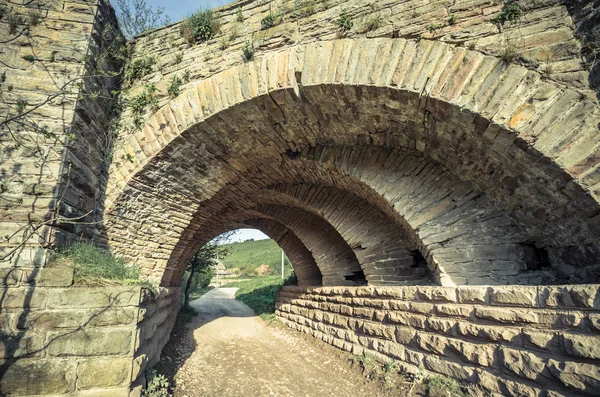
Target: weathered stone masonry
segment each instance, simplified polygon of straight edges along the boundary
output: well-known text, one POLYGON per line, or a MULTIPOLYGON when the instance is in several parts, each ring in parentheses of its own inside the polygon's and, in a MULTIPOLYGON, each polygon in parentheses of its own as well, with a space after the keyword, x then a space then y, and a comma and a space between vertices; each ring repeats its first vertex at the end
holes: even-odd
POLYGON ((600 351, 598 347, 600 311, 598 285, 580 286, 534 287, 530 286, 464 287, 339 287, 303 288, 285 287, 279 292, 276 311, 279 319, 287 325, 354 354, 366 354, 382 361, 397 360, 406 372, 427 371, 478 384, 483 388, 507 396, 594 396, 600 394, 600 351))
POLYGON ((116 140, 109 127, 112 90, 120 86, 118 57, 106 56, 122 45, 112 9, 104 1, 60 0, 40 4, 1 3, 25 20, 32 8, 42 13, 41 23, 11 35, 6 19, 0 20, 0 59, 3 69, 1 112, 11 114, 19 102, 37 103, 70 78, 85 76, 83 83, 30 113, 22 131, 43 147, 41 159, 36 145, 12 146, 9 131, 2 131, 0 232, 2 253, 10 252, 22 242, 22 226, 58 215, 83 218, 84 223, 48 225, 1 263, 2 289, 0 324, 4 354, 0 384, 5 394, 127 395, 143 381, 142 370, 156 362, 170 332, 179 302, 179 284, 187 261, 196 250, 219 233, 240 227, 257 227, 279 242, 291 260, 301 287, 333 286, 337 288, 285 289, 279 297, 278 314, 285 323, 346 349, 401 360, 408 371, 423 363, 427 370, 478 383, 485 389, 505 395, 593 395, 598 393, 598 285, 545 287, 544 283, 597 283, 600 272, 600 155, 598 89, 598 2, 520 0, 521 20, 498 26, 490 21, 502 12, 502 3, 491 0, 321 1, 311 10, 294 8, 291 1, 241 1, 216 10, 222 30, 208 42, 189 44, 180 34, 180 22, 142 35, 130 43, 133 58, 154 57, 154 70, 134 83, 123 96, 130 98, 152 83, 158 88, 159 110, 147 108, 137 131, 127 110, 118 121, 122 127, 116 140), (91 239, 143 267, 145 274, 162 286, 156 300, 140 289, 89 289, 72 287, 72 269, 45 267, 45 248, 80 238, 91 239), (171 77, 190 75, 175 99, 166 94, 171 77), (344 8, 355 25, 341 37, 336 21, 344 8), (282 17, 279 25, 261 31, 261 20, 272 10, 282 17), (109 328, 119 331, 123 343, 119 351, 105 343, 109 328), (255 49, 254 59, 245 63, 241 55, 247 40, 255 49), (92 317, 109 306, 119 315, 92 317), (376 30, 365 29, 369 19, 379 20, 376 30), (367 283, 367 289, 337 286, 367 283), (105 376, 93 375, 101 367, 105 376))

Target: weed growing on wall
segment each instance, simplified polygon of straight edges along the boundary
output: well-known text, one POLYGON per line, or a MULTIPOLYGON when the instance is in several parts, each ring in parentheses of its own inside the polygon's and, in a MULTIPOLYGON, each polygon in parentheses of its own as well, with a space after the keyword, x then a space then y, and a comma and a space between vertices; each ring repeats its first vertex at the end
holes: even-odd
POLYGON ((134 115, 140 115, 144 113, 146 107, 150 106, 154 109, 158 107, 157 90, 156 86, 152 84, 147 84, 141 92, 128 100, 128 104, 131 110, 134 115))
POLYGON ((147 75, 153 71, 153 67, 156 61, 153 57, 145 57, 139 58, 133 61, 128 64, 125 73, 125 79, 126 83, 130 85, 134 81, 139 79, 142 77, 147 75))
POLYGON ((349 31, 351 30, 353 26, 353 22, 346 10, 342 10, 338 19, 336 22, 338 27, 339 32, 343 35, 344 35, 349 31))
POLYGON ((520 7, 515 0, 509 0, 505 2, 505 3, 499 15, 492 19, 492 22, 498 25, 504 25, 504 23, 517 20, 521 17, 522 11, 520 7))
POLYGON ((243 58, 245 62, 251 61, 254 57, 254 53, 255 51, 253 45, 249 42, 247 41, 244 46, 242 50, 243 52, 243 58))
POLYGON ((79 284, 90 285, 104 285, 113 282, 130 285, 142 285, 150 288, 154 288, 147 280, 143 280, 140 269, 136 266, 128 263, 121 258, 116 258, 107 251, 97 247, 89 243, 80 242, 69 247, 55 252, 51 257, 49 262, 50 266, 57 264, 64 265, 69 265, 74 267, 74 271, 75 282, 79 284))
POLYGON ((220 27, 220 23, 211 10, 204 10, 196 12, 192 15, 182 24, 181 31, 182 36, 191 44, 194 44, 198 42, 204 42, 211 39, 213 37, 219 32, 220 27))
POLYGON ((142 397, 170 397, 169 389, 170 385, 168 380, 163 374, 158 374, 156 370, 146 372, 147 385, 142 394, 142 397))
POLYGON ((174 98, 178 96, 180 92, 180 88, 183 83, 183 79, 176 75, 170 79, 169 84, 167 91, 170 98, 174 98))
POLYGON ((265 30, 275 26, 276 25, 278 21, 278 17, 272 13, 269 13, 268 15, 264 17, 261 21, 261 30, 265 30))

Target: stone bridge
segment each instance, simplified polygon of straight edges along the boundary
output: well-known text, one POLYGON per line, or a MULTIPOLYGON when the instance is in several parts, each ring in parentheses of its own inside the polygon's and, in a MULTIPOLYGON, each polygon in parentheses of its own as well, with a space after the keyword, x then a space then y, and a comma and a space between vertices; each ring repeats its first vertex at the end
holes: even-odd
POLYGON ((205 43, 189 40, 180 22, 140 35, 129 43, 129 72, 136 60, 149 65, 144 73, 120 75, 122 41, 111 7, 102 1, 59 0, 47 3, 4 4, 24 21, 32 11, 40 13, 41 22, 17 28, 0 18, 2 76, 2 110, 10 121, 16 107, 27 112, 25 122, 3 124, 1 245, 3 254, 2 336, 1 393, 13 395, 127 395, 144 381, 143 369, 157 361, 178 312, 181 277, 191 256, 214 236, 239 227, 257 228, 273 238, 287 252, 298 279, 298 287, 286 287, 279 295, 277 313, 283 322, 353 353, 398 360, 407 372, 423 369, 479 385, 490 392, 518 396, 598 395, 600 391, 600 292, 597 284, 600 273, 600 72, 600 5, 597 1, 519 0, 520 19, 500 23, 506 4, 493 0, 285 1, 240 1, 213 11, 220 31, 205 43), (157 297, 140 288, 88 288, 72 285, 73 269, 46 266, 48 248, 87 238, 140 266, 148 277, 161 286, 157 297), (129 106, 115 116, 113 98, 118 91, 126 104, 145 96, 147 106, 129 106), (36 143, 15 144, 15 133, 31 136, 36 143), (276 14, 274 26, 264 29, 263 18, 276 14), (350 30, 339 30, 342 16, 352 23, 350 30), (72 79, 82 82, 59 92, 72 79))

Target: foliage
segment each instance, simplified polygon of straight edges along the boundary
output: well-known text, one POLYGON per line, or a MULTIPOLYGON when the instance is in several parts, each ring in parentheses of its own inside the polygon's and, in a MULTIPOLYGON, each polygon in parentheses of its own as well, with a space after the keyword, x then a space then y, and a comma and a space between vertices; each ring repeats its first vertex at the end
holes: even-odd
POLYGON ((154 8, 145 4, 145 0, 116 0, 117 8, 117 16, 121 30, 128 39, 130 39, 143 32, 160 26, 162 18, 162 24, 169 24, 169 17, 164 12, 164 8, 160 7, 154 8))
POLYGON ((147 378, 147 384, 146 389, 142 392, 142 397, 170 397, 169 391, 170 383, 164 375, 158 374, 156 370, 151 371, 147 372, 146 376, 147 378))
POLYGON ((432 33, 439 29, 439 26, 435 24, 432 24, 428 26, 427 29, 430 33, 432 33))
POLYGON ((448 20, 448 24, 452 26, 455 25, 457 19, 456 15, 451 15, 448 20))
POLYGON ((30 10, 28 14, 29 18, 29 22, 30 26, 34 27, 38 25, 39 25, 40 22, 42 18, 42 15, 39 10, 30 10))
POLYGON ((200 10, 189 17, 181 27, 181 35, 191 44, 198 42, 204 42, 211 39, 220 30, 220 23, 211 10, 200 10))
POLYGON ((337 25, 340 32, 340 33, 344 34, 351 30, 353 26, 353 22, 345 9, 344 8, 341 12, 339 17, 337 21, 337 25))
POLYGON ((152 289, 152 285, 147 280, 142 280, 142 276, 140 270, 137 266, 127 263, 124 259, 115 257, 107 251, 97 247, 90 243, 84 242, 80 242, 70 246, 56 251, 50 259, 50 264, 68 264, 73 266, 75 271, 75 281, 82 283, 101 283, 105 280, 119 281, 125 284, 146 286, 152 289))
POLYGON ((296 16, 301 17, 307 17, 312 15, 317 12, 316 4, 316 0, 295 0, 294 7, 296 16))
POLYGON ((246 62, 251 61, 254 57, 254 55, 255 51, 253 45, 249 42, 247 40, 242 50, 243 52, 243 58, 246 62))
POLYGON ((184 83, 188 83, 190 81, 191 75, 189 68, 187 71, 186 69, 182 76, 182 79, 184 83))
POLYGON ((439 375, 432 377, 428 379, 427 384, 427 389, 430 395, 437 390, 436 395, 444 395, 448 397, 465 397, 460 384, 455 380, 439 375))
POLYGON ((9 34, 15 34, 17 30, 17 27, 23 22, 21 18, 11 11, 9 11, 6 15, 6 22, 8 23, 9 27, 9 34))
POLYGON ((227 287, 235 287, 239 288, 235 295, 238 299, 253 309, 257 315, 268 314, 274 313, 276 294, 283 284, 283 281, 280 276, 268 276, 227 284, 227 287))
POLYGON ((276 25, 277 23, 278 17, 272 13, 269 13, 268 15, 264 17, 261 21, 261 30, 265 30, 270 28, 276 25))
POLYGON ((151 84, 146 84, 141 92, 128 100, 128 104, 131 110, 134 115, 140 115, 144 113, 146 106, 150 106, 154 109, 158 108, 157 89, 155 85, 151 84))
POLYGON ((184 52, 180 52, 176 54, 175 59, 175 63, 178 64, 182 62, 184 54, 182 53, 184 52))
POLYGON ((35 56, 34 56, 30 54, 25 54, 27 55, 23 55, 22 58, 23 59, 29 62, 34 62, 36 60, 35 56))
POLYGON ((144 76, 152 72, 154 65, 156 61, 153 57, 145 56, 146 57, 139 58, 133 61, 128 64, 125 73, 125 80, 130 84, 134 81, 139 79, 144 76))
POLYGON ((381 25, 381 20, 379 16, 375 17, 371 17, 366 21, 365 26, 365 31, 373 31, 378 29, 381 25))
POLYGON ((27 101, 20 99, 16 101, 17 113, 17 114, 21 113, 25 110, 28 105, 27 101))
MULTIPOLYGON (((266 263, 274 274, 280 274, 281 264, 281 249, 274 240, 268 239, 263 240, 250 241, 228 244, 229 254, 221 259, 228 269, 239 269, 246 272, 246 275, 255 275, 254 269, 266 263)), ((289 266, 289 260, 285 257, 285 264, 286 276, 290 274, 291 270, 291 266, 289 266)))
POLYGON ((243 14, 242 12, 242 8, 240 7, 236 13, 236 18, 237 22, 243 22, 244 20, 243 14))
POLYGON ((507 41, 503 46, 501 49, 500 54, 501 59, 505 62, 508 63, 512 62, 518 58, 520 54, 515 44, 511 41, 507 40, 507 41))
POLYGON ((169 85, 167 89, 168 94, 170 98, 174 98, 178 96, 180 92, 181 85, 183 85, 183 80, 179 76, 175 75, 169 80, 169 85))
POLYGON ((507 0, 504 5, 499 15, 492 19, 492 22, 498 25, 504 25, 505 22, 518 20, 522 16, 522 11, 520 7, 515 0, 507 0))

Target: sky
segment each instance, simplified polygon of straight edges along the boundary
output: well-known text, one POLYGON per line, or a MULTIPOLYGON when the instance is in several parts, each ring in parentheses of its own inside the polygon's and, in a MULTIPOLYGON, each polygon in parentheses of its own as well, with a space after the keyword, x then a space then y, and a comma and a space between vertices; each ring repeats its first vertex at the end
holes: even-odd
POLYGON ((230 242, 242 242, 249 239, 260 240, 269 238, 268 236, 258 230, 254 229, 238 229, 238 232, 227 241, 230 242))
MULTIPOLYGON (((169 16, 171 22, 176 22, 186 17, 199 9, 210 9, 234 2, 231 0, 202 0, 198 1, 190 0, 172 0, 168 1, 160 0, 146 0, 146 5, 154 8, 157 7, 162 7, 165 9, 165 13, 169 16)), ((111 4, 116 8, 116 0, 111 0, 111 4)))

